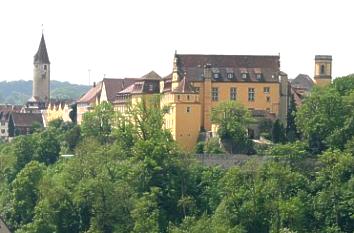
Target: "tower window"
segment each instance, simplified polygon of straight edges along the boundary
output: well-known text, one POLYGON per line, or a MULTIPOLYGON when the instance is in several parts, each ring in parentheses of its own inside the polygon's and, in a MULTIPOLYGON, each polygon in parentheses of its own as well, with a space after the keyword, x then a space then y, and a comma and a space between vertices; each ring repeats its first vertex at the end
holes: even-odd
POLYGON ((248 88, 248 101, 254 101, 255 99, 255 89, 253 88, 248 88))
POLYGON ((326 66, 322 65, 320 67, 320 74, 325 74, 325 67, 326 66))
POLYGON ((218 101, 218 88, 212 88, 212 101, 218 101))
POLYGON ((44 65, 43 69, 46 70, 47 70, 47 65, 44 65))
POLYGON ((230 100, 236 100, 237 96, 237 89, 235 87, 231 87, 233 88, 230 88, 230 100))

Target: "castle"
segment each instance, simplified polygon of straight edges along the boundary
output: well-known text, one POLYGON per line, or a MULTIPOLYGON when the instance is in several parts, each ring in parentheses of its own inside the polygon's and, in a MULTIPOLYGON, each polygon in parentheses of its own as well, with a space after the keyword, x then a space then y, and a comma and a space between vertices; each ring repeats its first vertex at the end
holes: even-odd
MULTIPOLYGON (((94 106, 104 101, 112 103, 116 111, 125 112, 129 106, 143 100, 149 99, 155 95, 160 95, 160 107, 169 106, 169 111, 164 117, 164 127, 170 130, 173 137, 180 146, 187 150, 193 150, 201 133, 213 134, 216 130, 211 121, 211 110, 220 103, 228 100, 240 102, 250 110, 254 118, 260 122, 263 118, 272 120, 279 119, 286 126, 289 97, 292 93, 296 93, 303 98, 291 84, 288 79, 287 74, 280 70, 280 56, 207 55, 187 54, 174 54, 172 73, 162 78, 153 71, 139 78, 133 79, 104 79, 78 100, 78 116, 83 114, 94 106)), ((331 56, 315 56, 315 83, 322 86, 331 83, 331 56)), ((248 135, 253 138, 259 138, 259 131, 258 124, 249 126, 248 135)), ((81 118, 77 121, 80 125, 81 118)))
MULTIPOLYGON (((285 126, 287 121, 287 114, 290 95, 294 95, 299 105, 314 84, 323 86, 331 83, 332 57, 323 55, 315 57, 315 68, 314 83, 311 78, 302 75, 293 80, 288 80, 288 76, 280 69, 280 56, 221 55, 185 54, 175 53, 173 59, 172 72, 164 78, 153 71, 139 78, 110 79, 106 78, 96 84, 72 105, 67 102, 50 101, 50 62, 43 33, 39 47, 34 57, 33 80, 33 87, 32 96, 24 107, 18 112, 9 115, 8 109, 4 115, 0 107, 0 116, 3 122, 12 122, 7 124, 16 129, 15 121, 27 122, 16 130, 22 134, 29 133, 34 120, 39 121, 41 125, 46 126, 49 121, 60 118, 66 121, 81 123, 83 114, 89 111, 95 106, 105 101, 112 103, 116 111, 125 112, 129 106, 158 94, 161 108, 168 105, 169 111, 164 117, 164 127, 170 130, 173 137, 180 146, 187 150, 192 150, 201 134, 214 134, 216 128, 211 121, 211 110, 220 103, 226 101, 238 101, 248 108, 255 119, 259 122, 264 119, 274 120, 279 119, 285 126)), ((248 135, 252 138, 259 138, 259 131, 257 123, 249 126, 248 135)), ((15 136, 14 129, 9 129, 6 133, 11 136, 15 136)))

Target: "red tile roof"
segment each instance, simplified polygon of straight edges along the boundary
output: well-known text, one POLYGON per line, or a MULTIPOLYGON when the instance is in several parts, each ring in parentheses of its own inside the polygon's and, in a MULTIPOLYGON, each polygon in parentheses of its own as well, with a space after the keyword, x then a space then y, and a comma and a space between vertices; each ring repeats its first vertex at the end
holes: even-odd
POLYGON ((100 95, 102 86, 102 82, 99 82, 87 92, 78 99, 80 100, 77 100, 77 103, 85 103, 90 104, 88 103, 93 103, 95 102, 97 97, 100 95))

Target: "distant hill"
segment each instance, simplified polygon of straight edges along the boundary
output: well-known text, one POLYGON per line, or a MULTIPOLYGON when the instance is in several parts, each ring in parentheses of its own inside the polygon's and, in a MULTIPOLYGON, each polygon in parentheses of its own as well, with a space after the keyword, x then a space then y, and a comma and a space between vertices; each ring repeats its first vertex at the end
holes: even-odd
MULTIPOLYGON (((13 81, 9 82, 5 81, 0 82, 0 103, 15 104, 23 104, 31 97, 32 93, 32 81, 27 81, 22 80, 18 81, 13 81)), ((88 91, 90 87, 86 85, 71 84, 68 82, 63 82, 52 80, 50 86, 51 84, 51 99, 77 99, 83 94, 88 91)))

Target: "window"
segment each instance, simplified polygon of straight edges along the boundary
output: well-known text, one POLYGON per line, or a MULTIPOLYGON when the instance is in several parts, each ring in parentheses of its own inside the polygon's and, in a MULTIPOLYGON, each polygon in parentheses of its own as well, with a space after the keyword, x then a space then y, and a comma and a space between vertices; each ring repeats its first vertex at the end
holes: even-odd
POLYGON ((191 107, 187 107, 186 111, 189 113, 190 111, 191 113, 191 107))
POLYGON ((219 73, 213 73, 213 77, 214 79, 218 79, 219 77, 219 73))
POLYGON ((148 86, 148 91, 153 91, 153 86, 154 85, 150 84, 148 86))
POLYGON ((265 94, 269 94, 270 92, 270 87, 264 87, 264 92, 265 94))
POLYGON ((232 73, 227 73, 227 78, 229 79, 233 79, 234 78, 234 74, 232 73))
POLYGON ((1 133, 4 134, 5 134, 5 129, 1 129, 1 133))
POLYGON ((255 99, 255 89, 253 88, 248 88, 248 101, 254 101, 255 99))
POLYGON ((261 73, 257 73, 256 75, 256 79, 259 80, 263 79, 262 78, 262 74, 261 73))
POLYGON ((187 96, 187 100, 190 100, 190 96, 188 94, 187 96))
POLYGON ((177 99, 180 100, 180 95, 177 95, 177 99))
POLYGON ((325 74, 325 66, 323 65, 321 65, 320 70, 320 74, 325 74))
POLYGON ((248 76, 248 74, 246 73, 242 73, 241 75, 242 79, 246 79, 248 76))
POLYGON ((230 100, 236 100, 237 96, 237 89, 235 87, 231 87, 233 88, 230 88, 230 100))
POLYGON ((212 88, 212 101, 218 101, 218 88, 212 88))
POLYGON ((268 95, 266 98, 267 103, 268 101, 269 103, 271 99, 268 95))
POLYGON ((199 87, 195 87, 195 91, 196 93, 200 93, 200 88, 199 87))
POLYGON ((47 70, 47 65, 44 65, 43 69, 44 67, 44 70, 47 70))
POLYGON ((269 112, 270 112, 270 108, 266 108, 266 111, 269 112))

